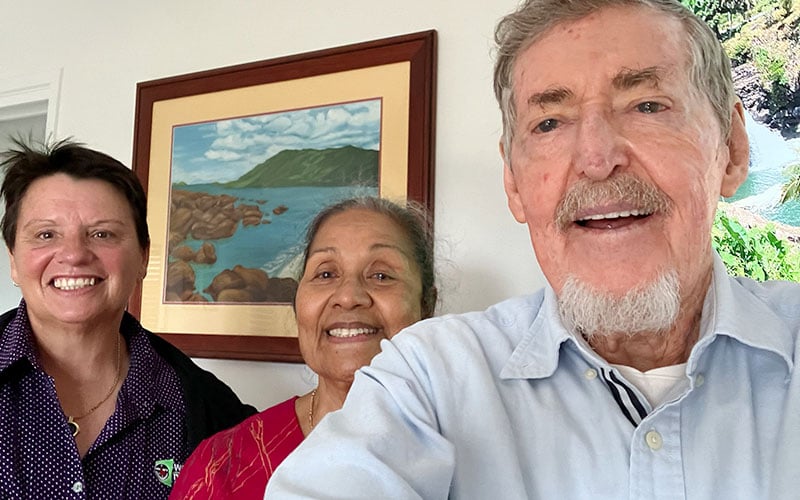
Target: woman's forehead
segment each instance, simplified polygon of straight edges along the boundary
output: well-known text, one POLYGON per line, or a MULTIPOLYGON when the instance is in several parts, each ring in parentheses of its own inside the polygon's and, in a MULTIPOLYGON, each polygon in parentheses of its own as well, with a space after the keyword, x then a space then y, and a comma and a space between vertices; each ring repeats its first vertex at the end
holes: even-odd
POLYGON ((358 207, 349 209, 333 215, 323 222, 310 245, 310 249, 322 246, 326 246, 333 242, 337 242, 349 246, 370 246, 380 243, 407 249, 412 247, 407 231, 391 216, 372 210, 358 207))

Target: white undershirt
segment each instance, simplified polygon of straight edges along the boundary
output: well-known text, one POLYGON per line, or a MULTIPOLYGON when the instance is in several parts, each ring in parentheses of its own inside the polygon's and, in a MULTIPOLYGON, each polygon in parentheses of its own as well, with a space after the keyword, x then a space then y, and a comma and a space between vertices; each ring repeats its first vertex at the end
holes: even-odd
POLYGON ((633 385, 640 390, 654 408, 661 404, 675 386, 682 382, 687 383, 685 371, 686 367, 686 363, 668 366, 657 368, 642 372, 635 368, 623 365, 614 364, 613 367, 617 368, 622 376, 633 385))

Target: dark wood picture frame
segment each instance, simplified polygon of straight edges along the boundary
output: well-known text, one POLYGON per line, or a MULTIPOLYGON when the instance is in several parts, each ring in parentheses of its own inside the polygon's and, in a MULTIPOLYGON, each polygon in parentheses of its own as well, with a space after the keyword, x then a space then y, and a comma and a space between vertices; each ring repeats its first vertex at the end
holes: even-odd
MULTIPOLYGON (((327 75, 406 62, 410 65, 408 87, 407 175, 406 197, 420 202, 433 211, 434 177, 434 134, 436 69, 436 31, 431 30, 350 45, 138 83, 137 87, 133 150, 133 169, 150 195, 149 186, 156 176, 169 176, 171 165, 151 164, 151 148, 154 136, 153 125, 153 111, 155 103, 255 86, 266 85, 322 75, 327 75)), ((159 331, 145 324, 146 328, 152 329, 191 356, 200 357, 289 362, 302 362, 296 336, 241 335, 234 331, 215 332, 211 334, 188 331, 159 331)), ((139 319, 142 314, 142 284, 136 288, 128 310, 139 319)), ((227 307, 222 304, 210 307, 227 307)))

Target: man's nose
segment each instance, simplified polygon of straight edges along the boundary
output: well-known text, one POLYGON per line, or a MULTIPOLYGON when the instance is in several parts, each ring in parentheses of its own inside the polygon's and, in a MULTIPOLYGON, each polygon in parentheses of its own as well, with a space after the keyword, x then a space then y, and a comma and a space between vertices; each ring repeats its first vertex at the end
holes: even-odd
POLYGON ((619 129, 618 125, 609 112, 595 111, 586 115, 579 121, 576 131, 577 139, 573 153, 573 163, 576 171, 590 179, 598 181, 608 178, 615 171, 626 165, 628 161, 624 138, 619 129))

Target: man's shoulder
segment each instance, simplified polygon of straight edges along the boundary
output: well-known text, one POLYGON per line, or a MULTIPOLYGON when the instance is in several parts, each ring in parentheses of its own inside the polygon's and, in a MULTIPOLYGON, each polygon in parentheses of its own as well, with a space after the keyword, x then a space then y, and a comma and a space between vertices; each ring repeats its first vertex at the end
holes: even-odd
POLYGON ((785 281, 770 281, 758 282, 748 278, 739 277, 731 278, 739 288, 740 292, 736 297, 742 297, 742 293, 753 297, 764 304, 768 308, 778 315, 785 319, 793 319, 800 322, 800 283, 785 281))
POLYGON ((544 296, 543 289, 533 294, 513 297, 495 304, 482 311, 473 311, 461 313, 451 313, 427 319, 417 323, 408 328, 408 331, 417 332, 425 336, 449 332, 455 333, 485 328, 497 328, 503 330, 511 328, 516 329, 522 324, 529 325, 538 314, 542 306, 544 296))
POLYGON ((491 306, 485 310, 454 314, 447 314, 421 321, 404 330, 390 342, 406 355, 415 358, 451 358, 464 360, 472 357, 489 358, 498 363, 505 362, 529 330, 541 311, 544 295, 541 291, 534 294, 511 298, 491 306))
POLYGON ((763 346, 780 353, 789 360, 796 353, 800 353, 800 284, 786 281, 774 281, 758 282, 745 278, 731 278, 731 293, 730 300, 720 306, 721 315, 717 319, 719 329, 731 332, 737 332, 736 336, 749 344, 763 346))

